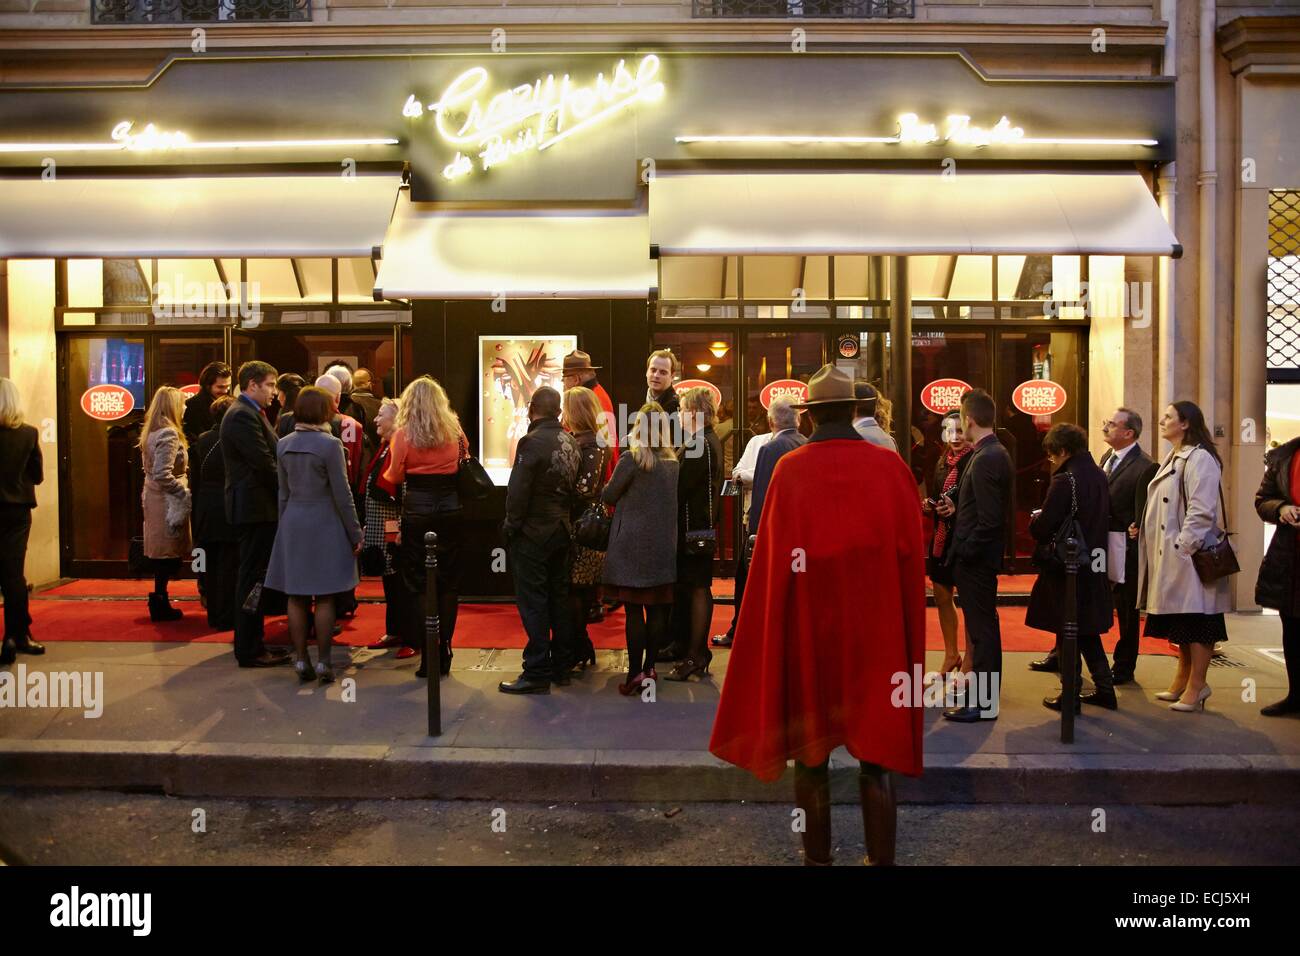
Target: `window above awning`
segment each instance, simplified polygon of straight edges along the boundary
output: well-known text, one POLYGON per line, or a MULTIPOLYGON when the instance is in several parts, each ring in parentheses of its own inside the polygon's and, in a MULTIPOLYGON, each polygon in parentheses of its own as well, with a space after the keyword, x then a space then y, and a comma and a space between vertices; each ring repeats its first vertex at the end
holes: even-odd
POLYGON ((400 184, 400 174, 346 176, 336 175, 177 177, 134 178, 60 176, 47 182, 38 178, 0 180, 0 258, 288 258, 368 257, 382 243, 400 184))
POLYGON ((1072 173, 962 171, 959 166, 953 176, 932 172, 705 173, 661 171, 650 183, 650 240, 662 255, 927 255, 988 254, 1181 255, 1181 248, 1140 175, 1132 172, 1092 172, 1072 173))
POLYGON ((403 190, 383 247, 383 257, 375 284, 375 299, 482 299, 500 296, 574 298, 645 298, 655 282, 655 270, 649 258, 648 220, 643 212, 580 210, 454 212, 429 204, 411 203, 403 190))

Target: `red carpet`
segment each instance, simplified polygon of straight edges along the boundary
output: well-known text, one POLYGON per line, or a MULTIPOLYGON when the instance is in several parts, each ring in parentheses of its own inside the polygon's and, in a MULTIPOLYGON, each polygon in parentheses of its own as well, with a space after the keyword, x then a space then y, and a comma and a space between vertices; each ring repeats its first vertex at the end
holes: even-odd
MULTIPOLYGON (((39 599, 31 601, 32 633, 40 641, 184 642, 231 643, 231 632, 215 632, 207 626, 204 612, 197 602, 177 602, 186 615, 179 622, 160 624, 149 622, 145 600, 120 599, 82 600, 39 599)), ((514 604, 462 604, 453 646, 468 648, 523 648, 526 639, 514 604)), ((1052 646, 1052 636, 1023 626, 1024 608, 1004 607, 1000 612, 1004 651, 1045 651, 1052 646)), ((353 618, 344 621, 344 630, 337 642, 348 645, 364 645, 377 639, 384 631, 384 605, 362 604, 353 618)), ((599 624, 589 626, 589 633, 598 649, 620 649, 624 647, 623 613, 618 611, 599 624)), ((941 650, 943 645, 935 608, 927 611, 927 650, 941 650)), ((270 643, 289 642, 284 617, 267 619, 266 632, 270 643)), ((715 607, 712 634, 724 632, 731 621, 732 609, 728 604, 715 607)), ((1171 654, 1171 649, 1166 641, 1141 639, 1142 654, 1171 654)), ((91 593, 104 595, 103 585, 120 583, 99 581, 72 584, 63 586, 95 585, 91 593)), ((1111 651, 1116 635, 1114 630, 1103 642, 1111 651)), ((173 592, 180 597, 184 583, 193 589, 193 582, 184 582, 173 592)), ((54 593, 48 590, 37 598, 54 593)))

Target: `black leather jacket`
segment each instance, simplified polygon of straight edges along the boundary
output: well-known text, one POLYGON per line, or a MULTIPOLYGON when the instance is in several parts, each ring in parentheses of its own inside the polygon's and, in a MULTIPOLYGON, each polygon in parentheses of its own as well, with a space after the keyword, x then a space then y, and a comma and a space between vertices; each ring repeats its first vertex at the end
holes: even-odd
POLYGON ((561 526, 568 532, 571 525, 570 515, 581 455, 577 441, 564 430, 557 418, 543 418, 532 422, 526 435, 519 441, 508 486, 503 534, 508 542, 521 532, 536 543, 543 543, 561 526))

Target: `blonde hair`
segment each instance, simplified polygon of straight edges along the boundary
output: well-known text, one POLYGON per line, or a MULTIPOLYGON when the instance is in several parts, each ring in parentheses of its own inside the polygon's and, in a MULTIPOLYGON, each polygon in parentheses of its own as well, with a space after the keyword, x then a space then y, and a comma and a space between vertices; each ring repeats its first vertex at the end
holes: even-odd
POLYGON ((712 425, 716 419, 716 409, 711 389, 701 386, 697 386, 687 390, 680 398, 680 409, 703 413, 704 419, 704 428, 712 425))
POLYGON ((564 394, 563 414, 561 420, 563 426, 572 433, 577 434, 588 432, 595 433, 603 448, 611 445, 607 418, 596 394, 586 387, 577 386, 567 390, 564 394))
POLYGON ((0 427, 16 428, 23 424, 24 415, 20 393, 15 383, 7 377, 0 377, 0 427))
POLYGON ((658 349, 650 353, 647 359, 646 366, 647 371, 656 358, 665 358, 669 361, 671 374, 675 376, 681 369, 680 363, 674 353, 669 349, 658 349))
POLYGON ((182 447, 187 445, 182 424, 186 395, 178 389, 170 386, 161 386, 156 391, 146 413, 139 445, 143 447, 149 436, 160 429, 173 428, 178 434, 182 447))
POLYGON ((410 382, 401 394, 395 426, 404 430, 407 441, 415 448, 433 448, 459 441, 461 427, 458 417, 451 407, 447 394, 442 386, 430 376, 424 375, 410 382))
POLYGON ((892 429, 892 402, 878 393, 875 416, 878 426, 887 433, 891 433, 892 429))
POLYGON ((651 402, 644 405, 638 412, 628 433, 628 446, 630 455, 640 470, 652 471, 659 459, 676 460, 677 455, 673 446, 669 416, 658 403, 651 402))

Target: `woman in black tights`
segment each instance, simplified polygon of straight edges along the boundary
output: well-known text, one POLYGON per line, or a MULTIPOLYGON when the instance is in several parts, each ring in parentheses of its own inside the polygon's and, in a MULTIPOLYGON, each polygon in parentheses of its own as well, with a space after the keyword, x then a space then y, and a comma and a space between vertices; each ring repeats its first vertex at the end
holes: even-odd
POLYGON ((677 509, 678 464, 672 442, 668 416, 657 403, 648 403, 639 411, 629 431, 627 453, 622 455, 602 493, 604 504, 615 506, 602 575, 602 598, 624 602, 629 663, 627 680, 618 686, 621 693, 627 696, 640 693, 647 681, 657 681, 656 654, 665 637, 672 606, 676 564, 675 551, 676 537, 672 531, 677 509))
POLYGON ((675 681, 686 681, 707 674, 712 655, 707 643, 713 611, 713 597, 711 591, 713 561, 716 548, 716 524, 724 464, 721 444, 713 428, 716 411, 712 392, 703 386, 690 389, 680 397, 680 420, 685 437, 678 482, 678 546, 675 612, 681 617, 681 626, 675 628, 678 635, 687 638, 685 647, 674 646, 663 659, 681 661, 666 678, 675 681))

